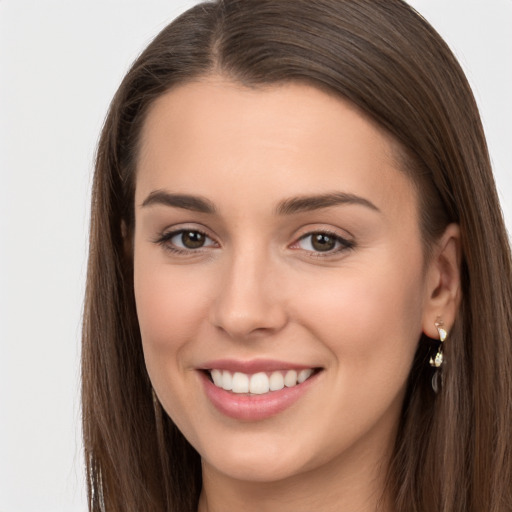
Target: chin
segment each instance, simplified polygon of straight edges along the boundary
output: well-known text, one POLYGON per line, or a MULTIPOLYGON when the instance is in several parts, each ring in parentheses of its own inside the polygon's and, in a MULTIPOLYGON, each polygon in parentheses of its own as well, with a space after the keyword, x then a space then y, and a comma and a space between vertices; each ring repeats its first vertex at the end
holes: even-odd
POLYGON ((225 450, 208 459, 204 458, 202 463, 207 465, 209 469, 217 473, 221 473, 231 479, 248 482, 259 483, 271 483, 285 480, 297 475, 305 471, 303 459, 298 461, 299 457, 290 457, 276 449, 269 453, 269 451, 260 449, 253 452, 242 451, 232 452, 229 450, 225 450))

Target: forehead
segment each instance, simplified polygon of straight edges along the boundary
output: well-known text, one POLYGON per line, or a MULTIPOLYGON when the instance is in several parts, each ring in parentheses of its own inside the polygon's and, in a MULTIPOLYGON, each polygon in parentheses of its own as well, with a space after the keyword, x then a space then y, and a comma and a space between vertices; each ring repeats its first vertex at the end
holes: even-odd
POLYGON ((189 193, 192 186, 197 194, 233 201, 235 195, 247 205, 262 192, 269 200, 277 201, 285 195, 328 192, 334 189, 373 196, 373 201, 384 202, 402 193, 409 196, 414 193, 409 178, 399 170, 394 155, 395 144, 389 135, 348 102, 310 85, 295 83, 250 88, 218 78, 211 78, 178 86, 157 99, 151 107, 143 127, 137 171, 136 196, 137 205, 153 190, 166 188, 189 193), (219 184, 225 186, 224 194, 219 188, 219 184))

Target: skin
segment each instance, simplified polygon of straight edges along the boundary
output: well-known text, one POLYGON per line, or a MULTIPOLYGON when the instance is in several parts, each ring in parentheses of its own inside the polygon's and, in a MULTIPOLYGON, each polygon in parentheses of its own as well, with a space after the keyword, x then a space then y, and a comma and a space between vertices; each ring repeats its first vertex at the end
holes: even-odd
POLYGON ((450 225, 436 245, 431 261, 425 262, 418 220, 418 203, 414 185, 394 160, 394 141, 350 104, 308 85, 292 84, 250 89, 216 76, 173 88, 153 104, 143 129, 136 183, 136 225, 134 235, 134 281, 136 302, 147 369, 161 404, 202 457, 204 486, 199 506, 200 512, 232 510, 284 511, 337 510, 363 511, 392 510, 384 490, 384 477, 396 433, 407 378, 421 332, 436 338, 435 320, 440 316, 450 328, 459 302, 459 235, 457 226, 450 225), (323 369, 305 394, 288 409, 263 421, 242 421, 222 415, 206 397, 198 368, 206 361, 222 358, 243 360, 274 359, 323 369), (286 214, 275 213, 278 205, 289 198, 340 192, 357 196, 372 205, 351 202, 286 214), (156 190, 202 197, 215 206, 215 214, 147 201, 156 190), (162 242, 162 235, 184 229, 205 232, 205 246, 179 253, 171 250, 184 241, 179 234, 162 242), (325 232, 348 241, 348 246, 338 242, 327 252, 316 251, 308 234, 325 232))

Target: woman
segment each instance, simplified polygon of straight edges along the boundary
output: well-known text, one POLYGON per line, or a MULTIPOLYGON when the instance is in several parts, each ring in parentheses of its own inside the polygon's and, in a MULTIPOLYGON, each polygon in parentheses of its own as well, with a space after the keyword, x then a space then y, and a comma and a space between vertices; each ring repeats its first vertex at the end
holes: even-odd
POLYGON ((340 1, 226 0, 198 5, 165 28, 135 62, 115 96, 100 140, 93 194, 91 241, 83 340, 83 413, 90 510, 264 510, 511 511, 512 277, 510 253, 477 109, 466 79, 448 48, 430 26, 402 1, 344 0, 340 1))

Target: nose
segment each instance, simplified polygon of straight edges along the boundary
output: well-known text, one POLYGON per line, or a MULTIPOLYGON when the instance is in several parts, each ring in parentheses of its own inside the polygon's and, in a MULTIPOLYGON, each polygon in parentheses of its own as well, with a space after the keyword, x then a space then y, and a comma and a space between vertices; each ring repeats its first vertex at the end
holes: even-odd
POLYGON ((274 334, 283 328, 287 322, 287 315, 285 303, 282 297, 283 290, 279 286, 281 279, 278 279, 278 269, 273 266, 266 257, 253 251, 248 251, 224 263, 224 268, 220 275, 219 284, 211 310, 211 322, 216 328, 221 330, 234 339, 246 339, 261 336, 274 334))

